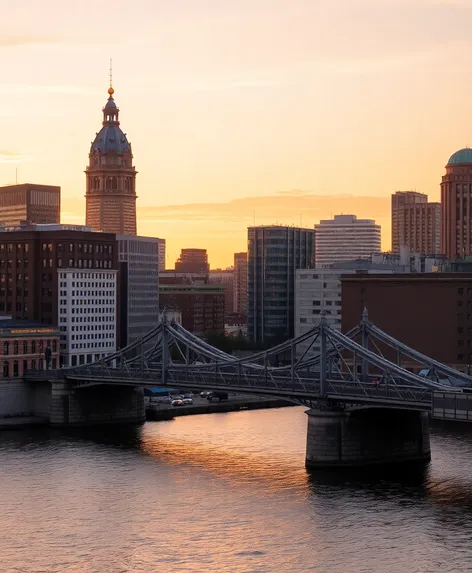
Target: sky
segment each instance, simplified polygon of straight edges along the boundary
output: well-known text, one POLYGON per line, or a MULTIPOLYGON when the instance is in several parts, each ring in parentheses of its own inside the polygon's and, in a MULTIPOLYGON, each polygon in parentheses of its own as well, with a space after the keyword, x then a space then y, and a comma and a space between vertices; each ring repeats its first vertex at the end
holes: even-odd
POLYGON ((167 239, 167 266, 171 269, 182 247, 207 248, 212 268, 231 265, 234 252, 247 250, 247 225, 276 223, 311 227, 320 220, 341 213, 353 213, 362 218, 375 218, 382 226, 383 248, 390 247, 390 194, 395 191, 416 189, 439 201, 439 186, 448 157, 458 149, 472 144, 471 0, 141 0, 127 1, 0 0, 0 71, 0 186, 17 181, 61 185, 63 223, 85 223, 85 170, 91 140, 102 125, 102 108, 107 98, 109 58, 113 58, 113 81, 122 127, 132 144, 137 175, 138 234, 167 239))

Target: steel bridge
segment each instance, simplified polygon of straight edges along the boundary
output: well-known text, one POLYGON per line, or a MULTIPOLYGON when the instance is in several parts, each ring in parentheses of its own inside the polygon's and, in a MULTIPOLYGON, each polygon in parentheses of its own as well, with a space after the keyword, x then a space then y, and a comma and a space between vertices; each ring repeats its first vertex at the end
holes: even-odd
POLYGON ((56 376, 67 379, 76 389, 95 385, 159 386, 182 389, 215 390, 277 396, 322 409, 331 408, 343 408, 347 405, 358 404, 389 408, 444 412, 437 417, 458 417, 472 420, 472 394, 467 394, 464 388, 472 386, 472 377, 426 356, 395 339, 374 325, 364 309, 361 322, 346 335, 330 327, 322 314, 318 325, 305 334, 264 351, 242 358, 228 354, 212 346, 174 322, 169 322, 164 310, 161 322, 144 337, 125 348, 96 362, 55 371, 56 376), (452 408, 455 416, 445 415, 452 408), (464 411, 465 415, 456 415, 456 411, 464 411))

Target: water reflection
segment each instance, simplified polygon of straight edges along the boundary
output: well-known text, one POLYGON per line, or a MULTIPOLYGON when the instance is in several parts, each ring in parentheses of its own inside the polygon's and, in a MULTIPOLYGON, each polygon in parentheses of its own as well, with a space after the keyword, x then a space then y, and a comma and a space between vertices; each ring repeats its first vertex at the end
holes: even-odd
POLYGON ((0 434, 0 511, 2 570, 10 572, 89 573, 193 572, 306 572, 335 573, 375 571, 381 573, 441 571, 445 573, 472 569, 472 477, 469 470, 472 457, 472 427, 432 425, 432 464, 358 470, 341 474, 304 470, 306 423, 305 409, 287 409, 180 418, 172 422, 146 424, 142 427, 112 428, 66 432, 44 429, 0 434))

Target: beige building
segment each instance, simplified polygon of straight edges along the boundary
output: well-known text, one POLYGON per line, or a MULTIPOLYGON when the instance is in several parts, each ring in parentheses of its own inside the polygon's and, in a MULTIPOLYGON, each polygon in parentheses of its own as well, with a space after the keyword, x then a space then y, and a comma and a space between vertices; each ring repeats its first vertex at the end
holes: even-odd
POLYGON ((413 191, 398 191, 392 195, 392 206, 391 210, 392 224, 392 252, 399 253, 402 246, 406 246, 411 253, 439 254, 441 249, 440 242, 441 207, 440 203, 428 201, 427 195, 413 191))
POLYGON ((247 253, 234 253, 234 289, 233 293, 234 299, 234 312, 242 315, 247 316, 248 294, 248 271, 247 253))
POLYGON ((8 226, 17 226, 26 222, 36 224, 56 224, 60 222, 60 200, 61 188, 57 186, 30 184, 26 183, 0 187, 0 224, 8 226))

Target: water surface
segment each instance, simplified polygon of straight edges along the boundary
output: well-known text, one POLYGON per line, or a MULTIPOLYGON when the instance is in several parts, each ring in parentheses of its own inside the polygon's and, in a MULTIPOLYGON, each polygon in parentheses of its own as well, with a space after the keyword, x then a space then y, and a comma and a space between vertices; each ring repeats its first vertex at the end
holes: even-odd
POLYGON ((452 424, 432 427, 432 464, 426 469, 410 469, 380 474, 369 471, 340 477, 329 473, 309 474, 304 467, 306 424, 305 408, 279 409, 184 417, 167 422, 146 423, 142 428, 66 433, 52 430, 3 432, 0 436, 0 571, 7 573, 64 573, 219 572, 244 573, 316 571, 322 573, 368 572, 395 573, 458 572, 472 570, 472 427, 452 424))

